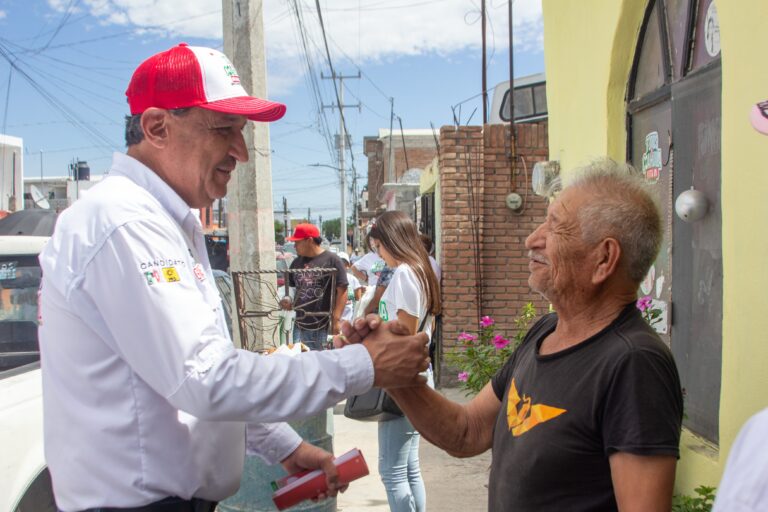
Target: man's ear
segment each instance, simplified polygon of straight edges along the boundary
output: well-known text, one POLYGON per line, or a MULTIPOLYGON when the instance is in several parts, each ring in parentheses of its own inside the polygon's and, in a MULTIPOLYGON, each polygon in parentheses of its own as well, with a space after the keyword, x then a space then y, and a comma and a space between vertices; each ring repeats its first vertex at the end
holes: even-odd
POLYGON ((592 281, 595 285, 603 283, 611 277, 617 270, 621 256, 621 246, 617 240, 609 237, 602 240, 593 250, 596 257, 596 263, 593 274, 592 281))
POLYGON ((163 148, 167 146, 168 142, 168 118, 170 114, 167 110, 151 107, 142 114, 140 122, 144 135, 144 139, 150 144, 158 148, 163 148))

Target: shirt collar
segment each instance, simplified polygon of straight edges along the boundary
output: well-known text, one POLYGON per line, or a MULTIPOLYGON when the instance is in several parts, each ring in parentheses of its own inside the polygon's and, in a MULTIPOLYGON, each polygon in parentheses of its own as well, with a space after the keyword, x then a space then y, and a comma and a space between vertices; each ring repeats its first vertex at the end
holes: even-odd
POLYGON ((113 162, 108 175, 126 177, 148 192, 159 201, 162 205, 180 225, 184 225, 187 218, 192 213, 191 209, 181 197, 151 169, 136 159, 126 154, 115 152, 113 156, 113 162))

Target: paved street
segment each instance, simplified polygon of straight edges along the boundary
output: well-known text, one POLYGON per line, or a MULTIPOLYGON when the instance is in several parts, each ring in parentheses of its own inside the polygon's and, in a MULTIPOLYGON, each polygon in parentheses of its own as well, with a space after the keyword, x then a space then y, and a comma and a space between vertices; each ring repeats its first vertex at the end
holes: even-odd
MULTIPOLYGON (((483 511, 487 509, 487 485, 490 462, 490 452, 468 459, 458 459, 450 456, 422 439, 420 450, 421 468, 427 491, 427 507, 429 511, 483 511)), ((377 462, 378 455, 376 423, 359 422, 343 417, 343 403, 336 407, 334 415, 334 452, 339 455, 356 446, 363 452, 371 472, 369 476, 352 483, 349 489, 337 500, 339 512, 376 511, 385 512, 389 510, 385 492, 378 473, 377 462)), ((462 392, 457 389, 440 390, 453 400, 462 401, 466 400, 462 392)))

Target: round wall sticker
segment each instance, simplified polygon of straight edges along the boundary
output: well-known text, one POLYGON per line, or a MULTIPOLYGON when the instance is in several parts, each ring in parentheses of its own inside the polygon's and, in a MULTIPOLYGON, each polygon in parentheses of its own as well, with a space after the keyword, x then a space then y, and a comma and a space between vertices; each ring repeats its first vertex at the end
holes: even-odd
POLYGON ((710 57, 714 57, 718 55, 721 49, 720 42, 720 32, 716 6, 714 1, 712 1, 707 10, 704 27, 704 33, 705 47, 707 52, 710 57))

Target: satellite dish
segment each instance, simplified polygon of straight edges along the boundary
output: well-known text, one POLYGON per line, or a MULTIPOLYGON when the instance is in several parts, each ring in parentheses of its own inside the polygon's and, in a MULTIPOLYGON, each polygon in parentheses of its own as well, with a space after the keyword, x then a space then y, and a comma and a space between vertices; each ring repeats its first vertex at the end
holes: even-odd
POLYGON ((30 185, 30 194, 32 199, 36 206, 43 209, 50 209, 50 205, 48 201, 39 189, 34 185, 30 185))

